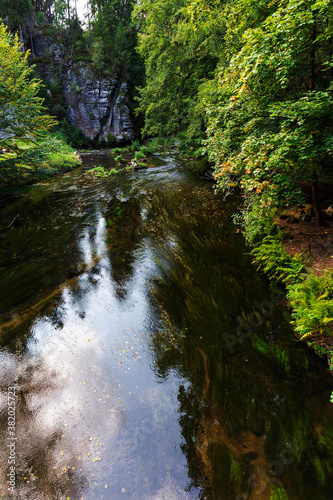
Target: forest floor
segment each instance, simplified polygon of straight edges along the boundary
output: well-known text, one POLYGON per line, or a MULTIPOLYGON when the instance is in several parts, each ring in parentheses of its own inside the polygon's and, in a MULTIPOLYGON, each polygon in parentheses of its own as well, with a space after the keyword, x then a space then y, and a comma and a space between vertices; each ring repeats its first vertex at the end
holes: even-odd
POLYGON ((293 255, 302 253, 305 267, 312 269, 318 275, 333 269, 333 221, 326 221, 327 226, 319 226, 314 218, 309 222, 300 221, 295 222, 300 215, 296 211, 290 211, 289 213, 293 222, 288 222, 288 220, 278 220, 277 222, 285 235, 284 242, 285 249, 288 253, 293 255))
POLYGON ((329 182, 322 182, 318 184, 318 190, 320 198, 322 211, 325 217, 326 226, 319 226, 315 218, 311 203, 311 185, 308 183, 301 183, 303 192, 307 195, 309 203, 302 209, 297 209, 285 211, 283 215, 276 221, 282 230, 285 236, 284 241, 285 250, 292 255, 302 253, 304 260, 304 265, 312 270, 319 275, 326 271, 331 271, 333 268, 333 184, 329 182))

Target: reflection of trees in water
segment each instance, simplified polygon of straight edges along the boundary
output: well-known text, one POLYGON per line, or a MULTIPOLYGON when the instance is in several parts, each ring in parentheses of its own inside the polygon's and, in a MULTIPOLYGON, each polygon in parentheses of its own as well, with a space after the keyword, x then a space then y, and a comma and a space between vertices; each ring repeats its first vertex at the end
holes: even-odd
POLYGON ((130 278, 133 272, 133 265, 135 258, 134 251, 138 246, 142 238, 140 233, 141 225, 141 219, 140 206, 137 200, 132 198, 127 201, 122 202, 115 198, 109 205, 105 215, 106 221, 107 243, 108 253, 111 264, 111 275, 114 281, 116 293, 120 299, 126 297, 126 283, 130 278))
POLYGON ((253 311, 253 300, 260 302, 269 295, 264 281, 248 265, 221 224, 210 224, 208 215, 209 205, 191 220, 183 206, 170 212, 164 194, 163 228, 159 228, 159 240, 153 241, 158 277, 153 284, 152 297, 163 312, 160 327, 152 342, 156 371, 163 378, 172 368, 191 383, 187 388, 181 387, 179 392, 180 414, 179 420, 184 438, 183 451, 187 458, 190 478, 194 486, 203 481, 205 494, 213 499, 255 498, 268 499, 272 493, 277 499, 286 490, 291 498, 327 498, 333 485, 332 469, 333 420, 328 418, 329 391, 332 384, 323 366, 300 346, 289 341, 291 333, 279 307, 255 329, 254 334, 235 345, 235 351, 232 356, 224 342, 223 333, 237 334, 237 317, 243 317, 245 322, 253 311), (305 406, 305 393, 310 397, 305 406))

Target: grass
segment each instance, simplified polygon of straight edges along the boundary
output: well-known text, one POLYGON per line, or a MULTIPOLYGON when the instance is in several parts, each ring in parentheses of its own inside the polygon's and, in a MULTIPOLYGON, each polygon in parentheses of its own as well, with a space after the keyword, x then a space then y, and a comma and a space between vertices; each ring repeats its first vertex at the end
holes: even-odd
POLYGON ((6 144, 1 144, 9 151, 0 154, 0 188, 7 188, 18 187, 31 184, 51 177, 58 174, 66 172, 80 165, 80 158, 73 149, 64 140, 60 133, 52 133, 35 143, 31 141, 17 141, 14 147, 12 143, 6 144))

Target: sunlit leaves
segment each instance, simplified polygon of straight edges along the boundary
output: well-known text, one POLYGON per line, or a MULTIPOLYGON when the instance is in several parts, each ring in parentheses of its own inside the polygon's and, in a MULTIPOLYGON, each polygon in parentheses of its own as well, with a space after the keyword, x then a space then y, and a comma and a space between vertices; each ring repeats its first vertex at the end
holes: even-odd
POLYGON ((329 75, 325 69, 324 60, 329 61, 328 46, 318 41, 321 34, 329 29, 331 20, 325 20, 328 7, 324 1, 322 8, 316 3, 318 10, 309 8, 309 2, 290 0, 274 6, 275 11, 255 27, 244 31, 243 44, 238 52, 234 52, 229 64, 222 65, 217 76, 215 97, 210 90, 211 102, 208 106, 207 151, 216 168, 216 179, 220 188, 227 194, 239 185, 262 208, 275 205, 291 205, 300 201, 301 193, 297 183, 299 179, 309 181, 314 172, 318 172, 323 161, 332 156, 332 98, 329 75), (316 77, 316 90, 313 81, 316 77))
POLYGON ((0 140, 0 144, 6 142, 8 139, 32 141, 39 137, 41 134, 55 124, 54 119, 44 114, 43 99, 36 97, 41 83, 35 79, 29 79, 33 69, 28 65, 28 53, 21 52, 19 42, 17 37, 12 38, 3 24, 0 27, 0 140))

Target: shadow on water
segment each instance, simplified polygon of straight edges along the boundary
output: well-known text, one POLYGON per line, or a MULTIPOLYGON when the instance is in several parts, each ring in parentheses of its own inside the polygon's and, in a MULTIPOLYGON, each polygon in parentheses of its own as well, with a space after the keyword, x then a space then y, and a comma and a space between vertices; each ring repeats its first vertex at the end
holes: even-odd
POLYGON ((239 200, 224 201, 213 193, 211 185, 197 178, 175 154, 153 157, 151 168, 138 172, 124 172, 112 179, 90 179, 83 171, 94 165, 112 166, 107 155, 90 154, 85 157, 83 168, 39 187, 16 199, 1 211, 4 227, 19 212, 19 224, 2 233, 1 268, 1 419, 0 492, 4 498, 49 499, 137 498, 142 499, 330 499, 333 485, 333 414, 329 399, 333 383, 321 361, 294 339, 283 303, 283 292, 269 287, 265 279, 253 270, 244 243, 230 221, 239 200), (15 441, 9 441, 7 387, 15 387, 15 441), (6 444, 15 443, 15 490, 8 490, 10 448, 6 444))

